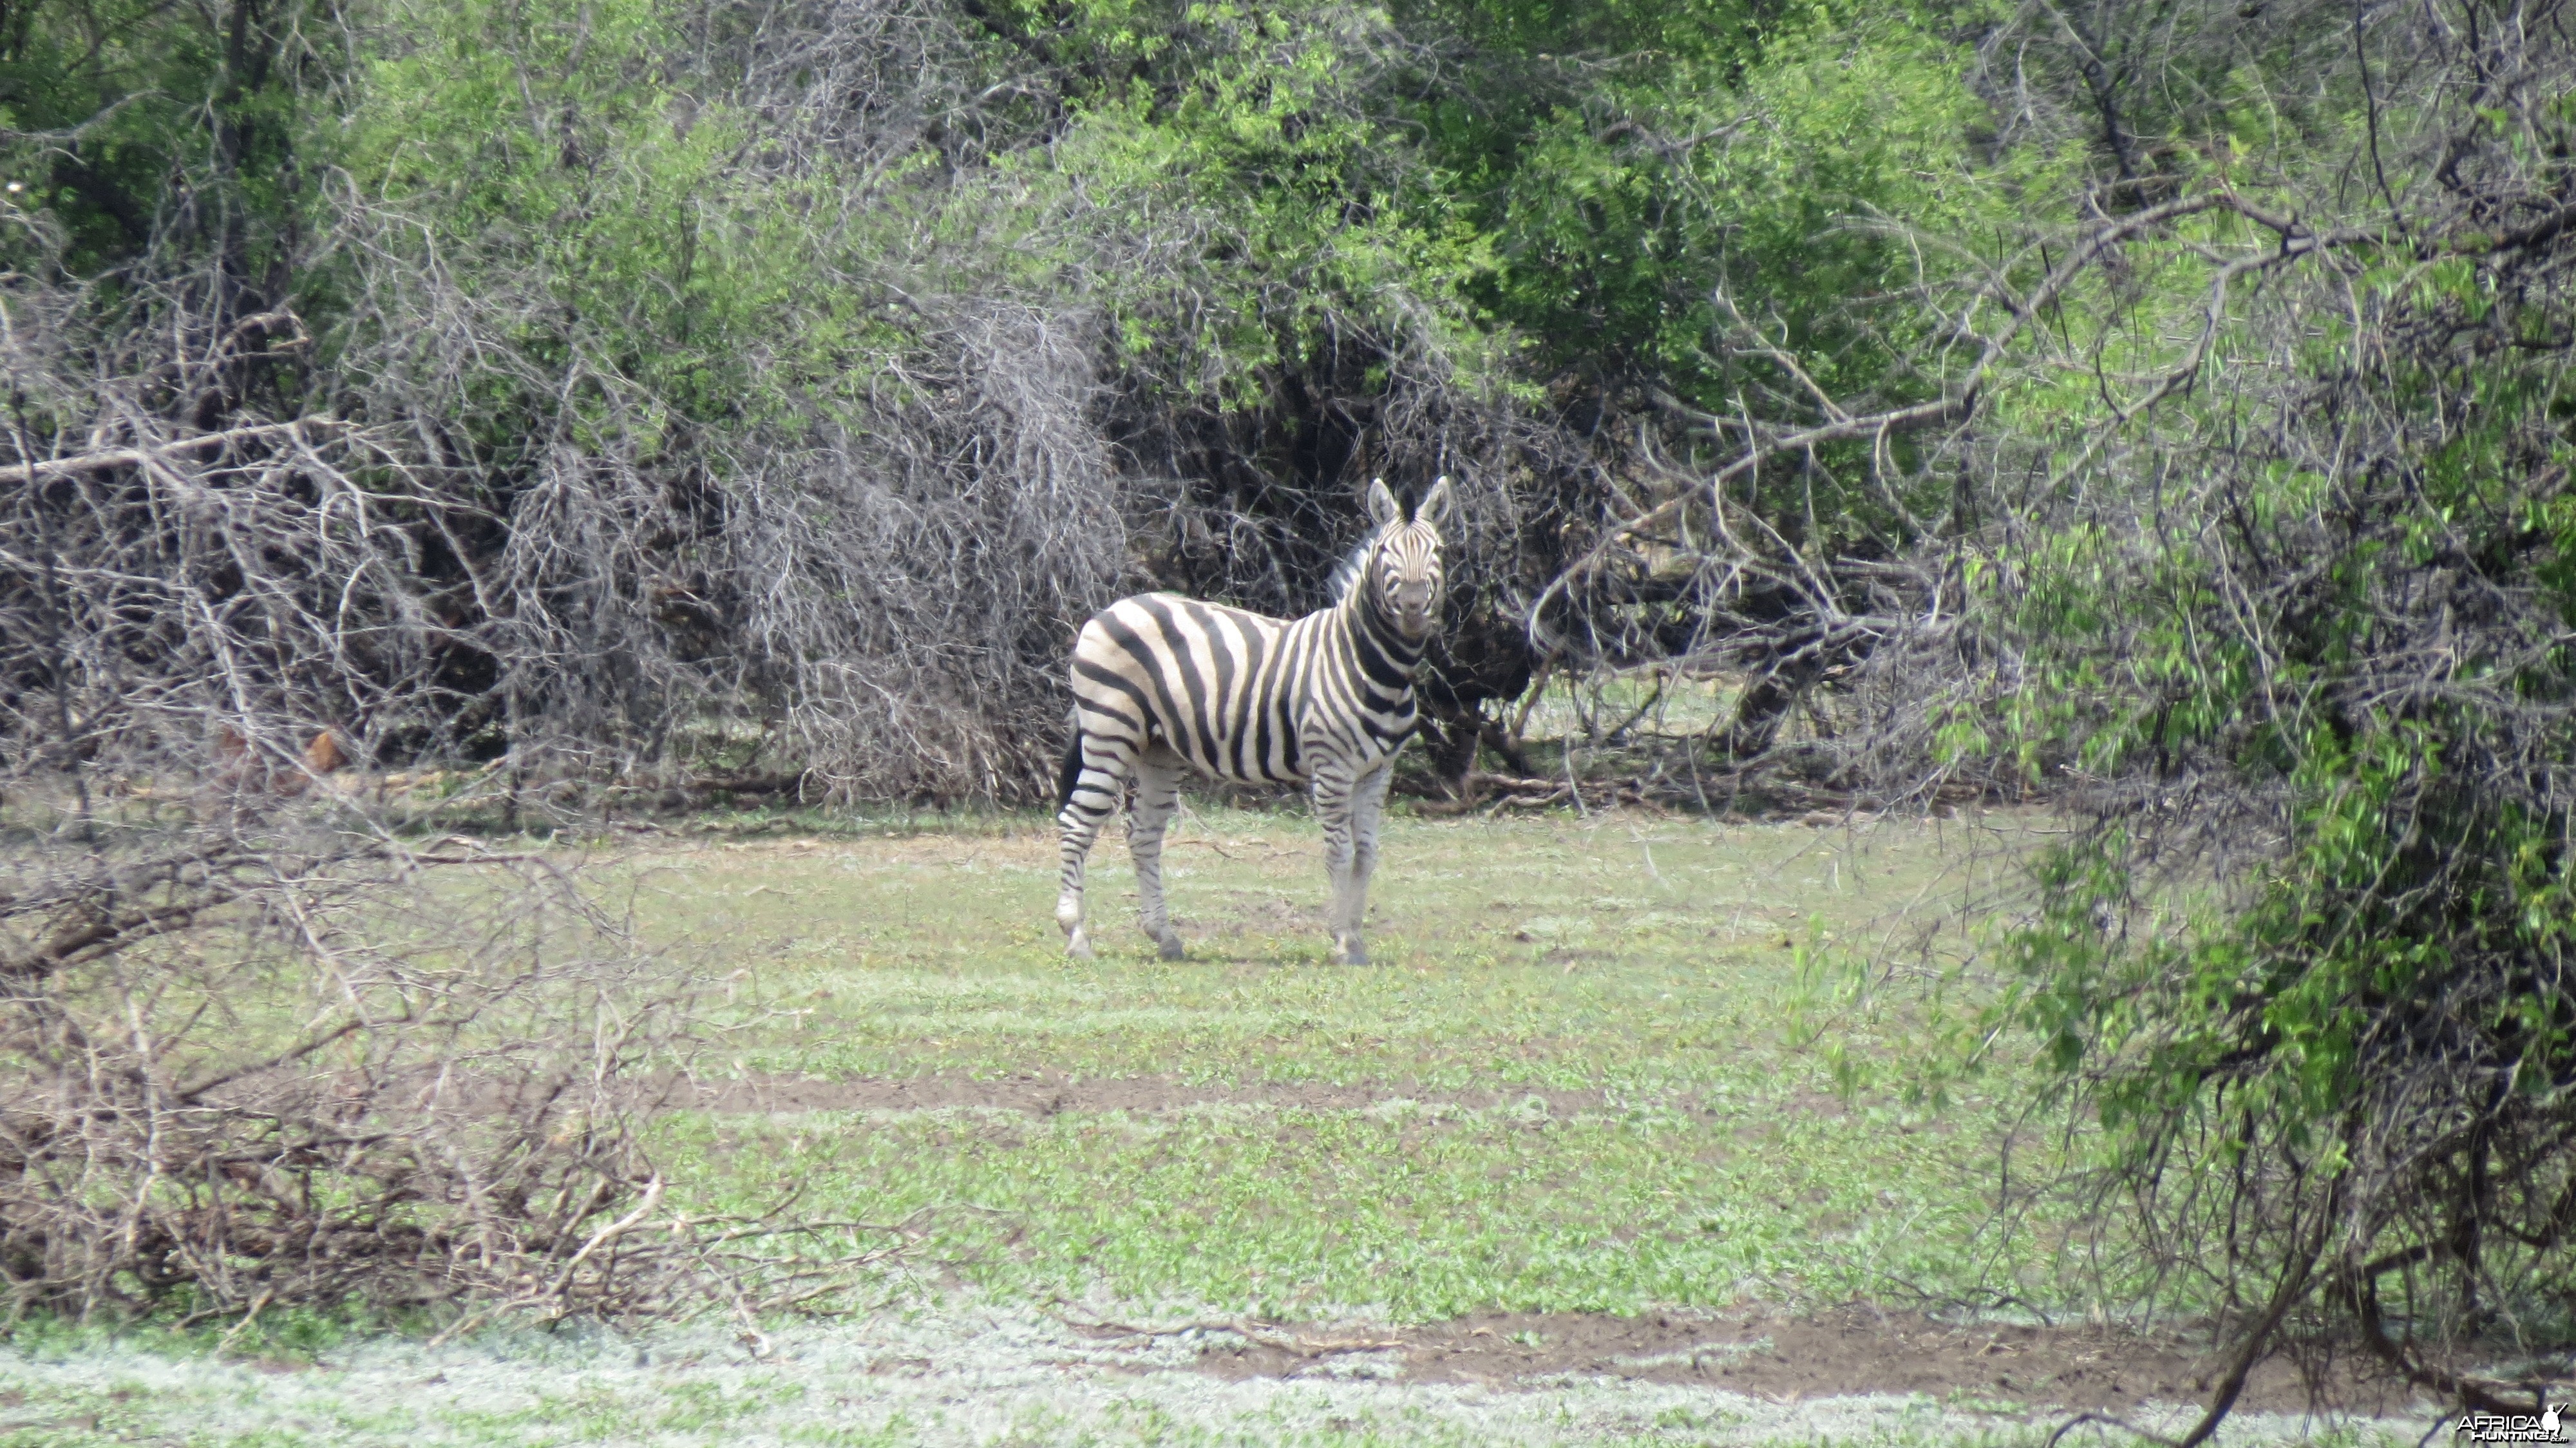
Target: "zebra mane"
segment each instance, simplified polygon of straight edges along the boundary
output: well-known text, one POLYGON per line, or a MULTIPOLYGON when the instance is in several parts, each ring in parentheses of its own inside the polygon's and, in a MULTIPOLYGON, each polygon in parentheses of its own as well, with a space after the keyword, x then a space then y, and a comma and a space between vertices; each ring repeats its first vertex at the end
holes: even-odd
POLYGON ((1371 530, 1336 564, 1329 578, 1329 592, 1336 604, 1347 602, 1353 590, 1365 576, 1370 555, 1387 533, 1387 528, 1379 527, 1371 530))

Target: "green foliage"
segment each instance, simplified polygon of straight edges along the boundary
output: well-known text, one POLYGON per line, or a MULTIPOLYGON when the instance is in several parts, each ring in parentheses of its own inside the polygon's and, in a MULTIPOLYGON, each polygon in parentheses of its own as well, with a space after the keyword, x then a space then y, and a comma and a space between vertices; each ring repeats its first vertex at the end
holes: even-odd
MULTIPOLYGON (((20 189, 8 200, 52 212, 70 244, 62 260, 78 273, 108 269, 148 248, 171 223, 195 244, 227 247, 246 278, 284 262, 278 229, 294 209, 306 179, 295 166, 293 143, 310 100, 330 79, 321 58, 283 41, 305 11, 299 0, 251 0, 222 10, 130 0, 52 0, 0 10, 0 168, 20 189)), ((24 238, 13 227, 0 234, 0 249, 24 238)))
MULTIPOLYGON (((2012 567, 1985 580, 2030 669, 2005 725, 2034 774, 2060 769, 2089 785, 2091 825, 2042 858, 2034 917, 2004 937, 2009 989, 1974 1025, 1979 1046, 2024 1031, 2057 1089, 2101 1122, 2103 1161, 2182 1272, 2208 1274, 2222 1300, 2324 1291, 2347 1326, 2412 1374, 2439 1374, 2439 1353, 2510 1320, 2544 1338, 2570 1283, 2563 1213, 2566 1124, 2576 1105, 2576 855, 2567 781, 2576 764, 2567 488, 2572 372, 2563 335, 2534 331, 2564 307, 2563 256, 2495 250, 2460 217, 2396 216, 2387 229, 2422 228, 2405 246, 2381 244, 2378 220, 2340 232, 2337 280, 2289 274, 2188 302, 2177 276, 2268 237, 2216 220, 2134 253, 2076 317, 2074 345, 2109 359, 2088 383, 2166 373, 2201 381, 2132 422, 2153 453, 2088 440, 2050 455, 2081 504, 2043 506, 2012 567), (2205 359, 2188 352, 2191 305, 2212 311, 2205 359), (2384 1335, 2382 1314, 2410 1316, 2408 1346, 2384 1335)), ((2501 191, 2540 181, 2548 166, 2487 179, 2501 191)), ((2031 406, 2081 410, 2062 386, 2031 406)))
POLYGON ((1868 336, 1871 302, 1915 279, 1901 238, 1851 223, 1886 217, 1957 230, 1990 202, 1966 161, 1975 101, 1959 83, 1956 55, 1897 13, 1873 10, 1850 26, 1827 15, 1762 32, 1743 6, 1729 6, 1734 24, 1679 11, 1613 27, 1604 11, 1556 42, 1572 52, 1584 38, 1617 59, 1596 76, 1570 70, 1480 113, 1464 95, 1432 109, 1433 134, 1447 145, 1505 264, 1480 288, 1496 311, 1535 339, 1545 368, 1651 377, 1700 408, 1729 408, 1741 381, 1711 343, 1728 325, 1711 298, 1721 289, 1738 297, 1750 315, 1778 318, 1772 338, 1819 365, 1818 381, 1840 395, 1874 390, 1910 335, 1868 336))
POLYGON ((1306 368, 1314 354, 1356 334, 1392 351, 1414 345, 1485 383, 1507 380, 1484 318, 1464 296, 1466 281, 1491 270, 1490 242, 1464 218, 1446 173, 1412 141, 1385 93, 1398 74, 1371 52, 1395 41, 1382 16, 1324 6, 1273 9, 1199 3, 1178 10, 1122 4, 1085 7, 1056 42, 1068 59, 1104 78, 1078 90, 1064 139, 1022 164, 1038 184, 1085 197, 1084 227, 1143 238, 1171 238, 1186 249, 1171 268, 1113 268, 1090 277, 1091 295, 1113 312, 1122 361, 1178 390, 1212 389, 1222 406, 1251 406, 1271 379, 1306 368))
MULTIPOLYGON (((1905 301, 1911 289, 1956 277, 1964 255, 1919 246, 1921 234, 1983 235, 2007 217, 2014 182, 2042 156, 2014 156, 1999 170, 1971 154, 1981 105, 1962 83, 1958 47, 1909 10, 1717 4, 1671 7, 1463 6, 1427 9, 1463 36, 1465 84, 1431 90, 1419 113, 1427 148, 1455 178, 1463 212, 1488 239, 1495 265, 1466 279, 1466 294, 1521 341, 1525 366, 1577 417, 1641 404, 1799 424, 1816 418, 1814 388, 1878 405, 1922 397, 1936 383, 1900 363, 1926 341, 1925 322, 1905 301), (1772 344, 1802 359, 1802 380, 1744 344, 1772 344)), ((1828 448, 1825 471, 1773 470, 1756 506, 1796 540, 1820 528, 1814 547, 1828 553, 1896 522, 1873 490, 1846 485, 1868 470, 1858 451, 1828 448)))
MULTIPOLYGON (((2370 697, 2385 668, 2389 578, 2450 567, 2521 592, 2558 619, 2576 608, 2561 561, 2576 544, 2563 494, 2530 470, 2532 437, 2554 434, 2569 382, 2556 360, 2514 368, 2483 357, 2464 373, 2397 366, 2382 394, 2407 411, 2461 406, 2443 441, 2409 460, 2416 486, 2400 490, 2274 461, 2248 474, 2239 504, 2248 547, 2300 559, 2293 585, 2249 597, 2241 561, 2185 535, 2145 539, 2068 528, 2030 559, 2022 625, 2046 644, 2046 673, 2019 716, 2025 744, 2072 734, 2073 757, 2098 776, 2174 771, 2205 760, 2256 780, 2279 800, 2283 848, 2252 880, 2219 880, 2225 905, 2198 889, 2140 899, 2147 862, 2128 829, 2114 826, 2055 851, 2040 876, 2044 916, 2012 944, 2027 991, 2010 1008, 2038 1031, 2056 1068, 2071 1078, 2096 1073, 2102 1115, 2142 1153, 2160 1153, 2184 1113, 2242 1147, 2249 1133, 2278 1131, 2296 1142, 2325 1131, 2360 1099, 2364 1037, 2434 1000, 2481 960, 2504 959, 2524 986, 2494 1004, 2528 1064, 2517 1089, 2550 1092, 2576 1058, 2560 1021, 2571 1008, 2548 978, 2572 928, 2564 815, 2517 802, 2484 772, 2502 758, 2554 770, 2576 759, 2576 739, 2513 737, 2528 724, 2495 706, 2549 705, 2569 694, 2568 657, 2555 645, 2523 653, 2512 638, 2460 641, 2430 679, 2487 696, 2370 697), (2249 603, 2264 610, 2248 627, 2232 620, 2249 603)), ((2384 283, 2389 293, 2448 302, 2474 321, 2491 303, 2485 278, 2441 262, 2384 283)))
MULTIPOLYGON (((467 289, 500 307, 532 383, 568 376, 561 437, 517 439, 608 451, 611 437, 645 460, 699 442, 688 429, 756 426, 866 389, 869 357, 901 349, 911 338, 887 320, 881 300, 847 286, 850 259, 873 239, 836 216, 836 194, 853 180, 829 165, 783 176, 747 164, 750 150, 767 139, 757 121, 722 101, 692 94, 675 7, 660 0, 613 4, 398 6, 381 54, 364 67, 333 158, 372 203, 404 218, 423 265, 453 268, 467 289)), ((526 413, 507 406, 483 422, 504 458, 526 413)), ((468 392, 506 398, 522 380, 496 375, 468 392)))

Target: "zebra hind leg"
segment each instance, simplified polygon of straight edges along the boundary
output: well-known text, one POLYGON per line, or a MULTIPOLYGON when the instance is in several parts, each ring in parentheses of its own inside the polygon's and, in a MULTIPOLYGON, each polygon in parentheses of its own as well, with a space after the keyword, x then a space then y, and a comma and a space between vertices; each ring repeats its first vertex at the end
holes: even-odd
POLYGON ((1145 932, 1156 941, 1163 960, 1184 959, 1184 944, 1169 920, 1160 856, 1169 821, 1177 809, 1178 768, 1170 760, 1139 760, 1134 769, 1136 789, 1129 822, 1130 845, 1138 881, 1140 922, 1145 932))
POLYGON ((1085 926, 1084 889, 1087 857, 1101 829, 1119 801, 1133 756, 1123 742, 1085 732, 1076 737, 1066 765, 1068 782, 1058 817, 1061 830, 1059 898, 1055 916, 1068 941, 1068 954, 1089 959, 1094 953, 1085 926))

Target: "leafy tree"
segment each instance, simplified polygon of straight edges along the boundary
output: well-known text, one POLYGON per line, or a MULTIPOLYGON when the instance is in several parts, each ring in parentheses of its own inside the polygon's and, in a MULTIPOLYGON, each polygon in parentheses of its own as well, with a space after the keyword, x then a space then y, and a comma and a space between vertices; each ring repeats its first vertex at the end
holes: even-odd
MULTIPOLYGON (((2012 985, 1980 1029, 2028 1028, 2067 1102, 2099 1119, 2098 1207, 2186 1302, 2222 1313, 2233 1353, 2191 1442, 2215 1430, 2256 1358, 2283 1342, 2354 1345, 2444 1399, 2500 1410, 2529 1400, 2534 1381, 2479 1367, 2563 1345, 2571 1290, 2567 1233, 2576 1222, 2576 1003, 2566 973, 2576 685, 2568 652, 2571 430, 2569 81, 2576 59, 2557 7, 2460 4, 2398 17, 2340 16, 2340 59, 2316 51, 2317 10, 2229 37, 2240 70, 2212 77, 2209 36, 2184 28, 2170 87, 2201 98, 2166 120, 2208 129, 2157 137, 2141 108, 2093 110, 2102 204, 2152 220, 2090 284, 2063 288, 2052 351, 2082 389, 2046 384, 1997 404, 2002 476, 2040 477, 1998 529, 1985 598, 2018 671, 2000 735, 2066 790, 2089 826, 2040 862, 2034 918, 2007 938, 2012 985), (2164 154, 2160 201, 2144 159, 2164 154)), ((2073 98, 2096 99, 2108 84, 2071 65, 2073 98)))

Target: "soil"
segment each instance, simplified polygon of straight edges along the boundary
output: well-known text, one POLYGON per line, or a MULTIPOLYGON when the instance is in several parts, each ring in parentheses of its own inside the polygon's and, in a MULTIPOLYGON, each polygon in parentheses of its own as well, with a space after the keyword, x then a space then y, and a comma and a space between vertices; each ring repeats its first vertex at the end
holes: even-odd
MULTIPOLYGON (((1920 1395, 1969 1403, 2018 1404, 2117 1414, 2145 1402, 2204 1402, 2214 1368, 2207 1345, 2175 1336, 2103 1328, 1949 1324, 1919 1315, 1859 1307, 1807 1318, 1757 1311, 1712 1315, 1669 1313, 1626 1318, 1600 1314, 1484 1314, 1425 1327, 1251 1328, 1252 1334, 1212 1335, 1196 1363, 1202 1371, 1230 1380, 1298 1376, 1344 1354, 1371 1350, 1398 1354, 1405 1381, 1505 1386, 1558 1374, 1709 1386, 1783 1403, 1863 1394, 1920 1395)), ((2320 1408, 2382 1417, 2407 1411, 2414 1395, 2405 1385, 2337 1367, 2312 1389, 2292 1363, 2276 1360, 2259 1365, 2237 1402, 2238 1410, 2295 1413, 2320 1408)), ((1121 1334, 1111 1326, 1087 1329, 1104 1338, 1121 1334)))

